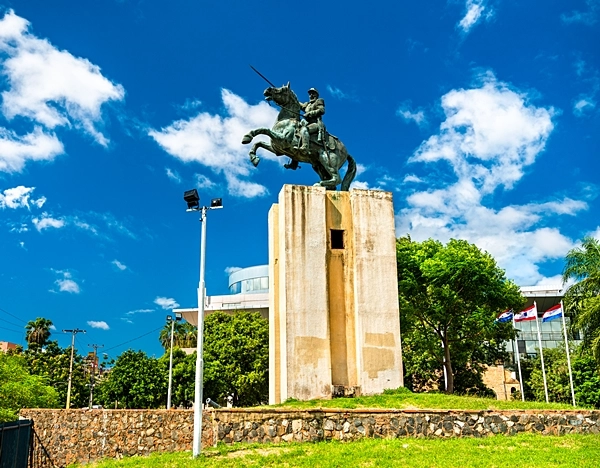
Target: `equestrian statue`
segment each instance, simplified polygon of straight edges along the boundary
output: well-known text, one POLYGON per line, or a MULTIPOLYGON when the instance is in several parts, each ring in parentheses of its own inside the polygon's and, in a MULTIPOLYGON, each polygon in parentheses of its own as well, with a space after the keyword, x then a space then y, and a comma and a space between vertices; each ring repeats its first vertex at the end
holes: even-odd
POLYGON ((356 162, 348 152, 344 144, 336 137, 328 133, 322 121, 322 116, 325 112, 324 100, 320 98, 317 90, 312 88, 308 91, 309 101, 305 103, 300 102, 288 83, 281 87, 270 86, 263 93, 267 101, 272 101, 281 108, 277 120, 271 129, 262 127, 252 130, 245 135, 242 140, 243 144, 250 144, 256 135, 268 135, 272 142, 257 141, 252 147, 249 153, 252 164, 256 167, 261 160, 256 154, 257 148, 263 148, 279 156, 287 156, 291 158, 290 163, 284 165, 285 169, 298 169, 298 163, 310 163, 321 180, 314 185, 324 186, 328 190, 335 190, 341 182, 341 191, 347 191, 356 174, 356 162), (340 168, 348 161, 346 173, 342 181, 339 172, 340 168))

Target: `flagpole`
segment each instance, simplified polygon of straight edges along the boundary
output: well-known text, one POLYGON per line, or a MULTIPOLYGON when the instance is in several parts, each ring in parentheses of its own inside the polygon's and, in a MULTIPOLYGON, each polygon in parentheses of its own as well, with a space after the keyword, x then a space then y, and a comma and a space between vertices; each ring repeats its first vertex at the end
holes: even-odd
POLYGON ((572 372, 570 357, 570 352, 569 348, 566 328, 565 321, 565 311, 562 299, 560 302, 561 306, 562 316, 562 322, 564 335, 566 352, 568 368, 569 372, 570 386, 573 404, 574 407, 576 407, 576 403, 575 396, 572 372))
MULTIPOLYGON (((517 362, 518 366, 519 376, 519 380, 521 392, 520 391, 523 403, 525 400, 524 393, 524 389, 522 376, 520 360, 520 354, 517 339, 515 336, 514 342, 516 349, 517 362)), ((513 328, 516 328, 514 318, 514 313, 513 316, 513 328)))
POLYGON ((546 403, 549 403, 549 399, 548 394, 546 377, 542 345, 541 334, 539 325, 538 316, 537 305, 534 300, 535 318, 538 336, 539 347, 540 351, 541 363, 543 375, 543 379, 546 403))

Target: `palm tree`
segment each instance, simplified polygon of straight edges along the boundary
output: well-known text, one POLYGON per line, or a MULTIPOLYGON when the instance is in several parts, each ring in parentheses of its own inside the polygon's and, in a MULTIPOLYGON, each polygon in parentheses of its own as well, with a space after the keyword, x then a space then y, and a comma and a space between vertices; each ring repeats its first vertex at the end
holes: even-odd
POLYGON ((26 331, 26 338, 29 348, 41 348, 48 344, 51 333, 50 330, 53 325, 52 321, 48 319, 38 317, 34 321, 29 321, 25 327, 26 331))
MULTIPOLYGON (((173 336, 174 346, 182 348, 196 347, 197 335, 197 328, 187 322, 175 322, 174 327, 174 338, 173 336)), ((169 350, 170 346, 171 322, 167 322, 159 334, 159 340, 165 351, 169 350)))
POLYGON ((566 257, 566 263, 563 272, 563 281, 566 282, 571 279, 577 282, 566 291, 564 298, 565 305, 573 319, 572 324, 573 330, 582 330, 584 346, 591 348, 597 361, 600 363, 600 241, 592 237, 584 237, 582 245, 569 251, 566 257))

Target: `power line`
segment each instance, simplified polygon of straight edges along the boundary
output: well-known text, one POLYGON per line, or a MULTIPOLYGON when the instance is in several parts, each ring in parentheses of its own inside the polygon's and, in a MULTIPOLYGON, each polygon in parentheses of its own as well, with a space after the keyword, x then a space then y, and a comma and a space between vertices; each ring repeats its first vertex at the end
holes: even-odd
POLYGON ((135 341, 159 330, 163 328, 163 326, 161 326, 148 332, 144 334, 132 339, 117 345, 113 346, 109 348, 105 349, 105 352, 122 346, 131 342, 135 341))
POLYGON ((7 320, 0 318, 0 320, 8 324, 19 327, 23 327, 19 324, 16 324, 7 320))
POLYGON ((21 330, 19 330, 19 331, 4 327, 0 327, 0 329, 6 330, 12 332, 21 334, 25 333, 21 330))
POLYGON ((0 311, 1 311, 20 321, 20 322, 27 323, 27 322, 16 316, 10 313, 4 309, 0 307, 0 311))

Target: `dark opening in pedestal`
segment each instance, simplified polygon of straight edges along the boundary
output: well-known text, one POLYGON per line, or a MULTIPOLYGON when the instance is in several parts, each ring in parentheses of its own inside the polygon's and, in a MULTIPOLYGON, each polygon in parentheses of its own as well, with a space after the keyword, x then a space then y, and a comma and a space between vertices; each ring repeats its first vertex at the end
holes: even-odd
POLYGON ((330 231, 331 239, 331 248, 334 249, 344 249, 344 230, 335 229, 331 229, 330 231))

